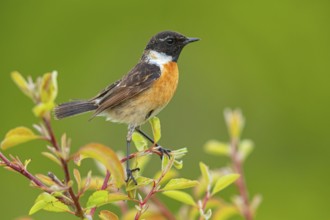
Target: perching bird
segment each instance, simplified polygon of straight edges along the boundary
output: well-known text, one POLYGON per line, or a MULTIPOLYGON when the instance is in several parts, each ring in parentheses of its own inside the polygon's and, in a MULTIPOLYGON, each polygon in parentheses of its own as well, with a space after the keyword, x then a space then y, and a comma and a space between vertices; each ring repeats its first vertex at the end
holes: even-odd
MULTIPOLYGON (((140 130, 140 126, 152 117, 158 114, 168 103, 171 99, 177 87, 179 75, 177 61, 182 50, 187 44, 200 40, 197 38, 189 38, 176 32, 169 31, 165 31, 157 34, 151 38, 147 45, 139 62, 124 76, 119 80, 110 85, 95 97, 88 100, 82 100, 69 102, 61 104, 55 108, 55 118, 60 119, 90 111, 94 111, 93 116, 105 116, 109 121, 128 124, 128 131, 126 140, 127 144, 127 157, 129 154, 130 143, 132 139, 132 135, 135 130, 147 138, 148 140, 153 142, 153 140, 140 130)), ((131 172, 136 171, 129 168, 129 161, 128 159, 126 168, 127 176, 126 182, 131 179, 137 184, 131 172)), ((159 152, 169 154, 168 150, 164 149, 159 146, 159 152)))

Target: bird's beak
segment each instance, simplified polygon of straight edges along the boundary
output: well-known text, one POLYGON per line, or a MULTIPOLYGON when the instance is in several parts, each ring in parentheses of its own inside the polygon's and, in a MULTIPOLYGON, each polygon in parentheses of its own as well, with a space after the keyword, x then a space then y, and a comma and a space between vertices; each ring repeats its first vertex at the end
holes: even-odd
POLYGON ((198 38, 188 38, 184 41, 184 45, 186 45, 193 42, 201 40, 198 38))

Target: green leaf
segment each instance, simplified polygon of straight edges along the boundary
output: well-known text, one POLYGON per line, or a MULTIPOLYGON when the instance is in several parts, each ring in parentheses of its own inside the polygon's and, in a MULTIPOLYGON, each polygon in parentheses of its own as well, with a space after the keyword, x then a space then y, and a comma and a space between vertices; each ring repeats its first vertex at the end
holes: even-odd
POLYGON ((108 197, 108 201, 110 202, 114 202, 126 200, 130 200, 130 199, 127 195, 120 193, 109 193, 108 197))
POLYGON ((199 180, 200 182, 199 186, 198 186, 195 188, 194 189, 195 195, 198 197, 205 193, 208 190, 210 190, 211 186, 214 181, 214 174, 210 172, 210 171, 207 165, 206 165, 202 162, 199 163, 201 174, 202 174, 199 180))
POLYGON ((144 156, 139 156, 135 158, 135 167, 141 168, 140 169, 139 174, 141 175, 147 166, 149 161, 151 161, 149 160, 152 158, 147 155, 142 155, 144 156))
POLYGON ((16 71, 11 73, 11 77, 12 79, 22 92, 30 98, 32 98, 32 91, 30 90, 28 82, 25 80, 19 72, 16 71))
POLYGON ((234 139, 238 139, 240 136, 244 126, 245 120, 242 113, 240 109, 230 110, 232 109, 225 109, 224 114, 225 119, 227 126, 227 128, 231 138, 234 139))
MULTIPOLYGON (((92 158, 97 160, 102 163, 111 174, 113 178, 115 186, 119 188, 125 183, 124 170, 122 165, 118 157, 115 152, 111 149, 101 144, 95 143, 90 143, 81 148, 78 152, 78 153, 82 158, 80 159, 88 158, 92 158)), ((78 163, 80 162, 79 160, 78 163)))
POLYGON ((128 200, 130 199, 127 195, 120 193, 109 193, 108 191, 104 190, 100 190, 95 192, 88 198, 87 205, 86 205, 88 209, 95 207, 99 207, 106 204, 124 200, 128 200))
POLYGON ((213 195, 222 190, 237 180, 240 176, 239 174, 228 174, 224 176, 223 176, 217 180, 217 181, 212 191, 212 195, 213 195))
POLYGON ((83 182, 82 187, 82 191, 86 191, 87 190, 90 188, 93 181, 91 180, 93 179, 92 176, 92 171, 89 171, 86 177, 83 182))
POLYGON ((204 150, 208 153, 213 155, 228 156, 230 155, 230 148, 228 144, 214 140, 209 140, 204 146, 204 150))
MULTIPOLYGON (((172 169, 168 171, 163 177, 159 183, 161 185, 166 182, 178 176, 179 175, 177 171, 172 169)), ((159 171, 155 174, 154 179, 159 179, 162 174, 162 171, 159 171)))
POLYGON ((81 183, 82 183, 81 175, 78 169, 74 169, 73 171, 74 177, 76 181, 78 190, 79 193, 82 187, 81 183))
POLYGON ((43 117, 48 113, 55 107, 55 103, 54 102, 56 98, 58 92, 57 79, 57 73, 58 72, 54 71, 51 73, 47 73, 43 75, 41 79, 37 80, 38 84, 37 83, 38 103, 33 109, 33 113, 38 117, 43 117))
POLYGON ((61 166, 61 162, 60 161, 54 154, 47 152, 42 152, 42 156, 43 155, 54 162, 61 166))
POLYGON ((27 171, 27 168, 31 161, 31 159, 28 159, 24 161, 24 167, 27 171))
POLYGON ((185 157, 185 155, 188 151, 188 149, 186 148, 182 148, 175 150, 171 151, 171 155, 173 155, 175 159, 181 159, 184 155, 185 157))
POLYGON ((142 176, 138 176, 136 179, 137 183, 137 185, 135 185, 134 181, 130 181, 127 187, 126 186, 126 191, 129 191, 134 190, 141 187, 141 186, 145 186, 148 185, 154 181, 153 179, 147 178, 142 176))
POLYGON ((31 215, 43 209, 47 206, 47 201, 36 201, 34 205, 32 207, 29 212, 29 215, 31 215))
POLYGON ((102 210, 99 215, 100 219, 103 220, 119 220, 119 217, 115 214, 114 213, 107 210, 102 210))
POLYGON ((250 208, 253 215, 255 216, 256 212, 262 201, 262 197, 259 193, 258 195, 255 195, 251 201, 250 204, 250 208))
POLYGON ((161 170, 164 171, 168 165, 170 161, 170 160, 167 156, 163 156, 162 159, 161 170))
POLYGON ((132 136, 132 141, 133 139, 134 144, 138 151, 142 151, 147 149, 147 140, 140 134, 136 132, 134 132, 132 136))
POLYGON ((100 176, 94 176, 92 177, 88 180, 86 179, 88 178, 82 178, 81 183, 81 191, 91 190, 95 191, 100 189, 101 188, 103 184, 104 179, 103 175, 102 177, 100 176), (87 180, 88 182, 89 180, 88 188, 86 187, 85 186, 87 180))
POLYGON ((209 220, 211 218, 212 214, 212 210, 211 209, 207 209, 209 210, 205 213, 203 213, 203 215, 201 216, 203 216, 205 220, 209 220))
POLYGON ((33 140, 37 139, 41 139, 43 137, 35 135, 29 128, 23 127, 18 127, 11 130, 5 135, 5 139, 1 142, 1 147, 4 151, 5 150, 14 146, 33 140))
POLYGON ((161 171, 164 173, 166 173, 170 170, 171 170, 172 167, 175 161, 174 162, 174 157, 170 157, 170 158, 166 156, 163 156, 162 159, 161 171))
POLYGON ((29 215, 31 215, 43 209, 47 211, 54 212, 68 212, 70 211, 69 207, 58 200, 58 199, 51 195, 47 193, 41 193, 37 198, 34 205, 32 207, 29 212, 29 215))
POLYGON ((33 112, 35 116, 40 118, 46 115, 46 113, 50 112, 55 106, 55 104, 52 100, 52 102, 42 103, 40 103, 33 108, 33 112))
POLYGON ((223 206, 216 211, 213 216, 213 219, 220 220, 227 220, 232 218, 233 216, 238 215, 239 215, 239 211, 235 206, 231 205, 225 205, 227 206, 223 206))
POLYGON ((250 140, 243 140, 239 145, 239 154, 241 161, 245 161, 245 160, 250 154, 253 150, 254 146, 252 141, 250 140))
POLYGON ((187 193, 180 191, 175 190, 171 191, 166 191, 161 193, 171 198, 178 201, 188 205, 195 206, 196 204, 192 196, 187 193))
POLYGON ((88 199, 87 204, 86 206, 90 208, 94 207, 98 207, 107 203, 108 199, 108 191, 104 190, 100 190, 93 193, 88 199))
POLYGON ((167 190, 175 190, 189 188, 196 186, 198 183, 199 185, 198 181, 186 179, 184 178, 179 178, 175 179, 171 179, 167 184, 162 190, 166 191, 167 190))
POLYGON ((49 186, 53 186, 57 184, 48 176, 46 176, 42 174, 35 174, 36 177, 45 184, 49 186))
POLYGON ((199 163, 199 164, 203 180, 205 181, 206 186, 209 186, 211 182, 211 176, 208 166, 206 165, 202 162, 199 163))
POLYGON ((149 121, 151 125, 153 134, 154 142, 156 143, 160 140, 161 136, 161 127, 159 118, 155 117, 154 117, 149 120, 149 121))
POLYGON ((51 73, 47 73, 43 75, 39 89, 40 96, 43 103, 47 103, 54 102, 58 92, 57 79, 57 73, 58 72, 54 71, 51 73))
POLYGON ((182 160, 178 161, 179 160, 174 160, 173 166, 177 169, 179 170, 183 168, 183 161, 182 160))
POLYGON ((132 190, 128 191, 127 192, 128 197, 132 199, 136 198, 136 195, 137 189, 132 190))
POLYGON ((66 160, 69 159, 70 155, 70 152, 71 140, 66 137, 68 136, 64 133, 63 135, 62 133, 61 140, 61 157, 66 160))

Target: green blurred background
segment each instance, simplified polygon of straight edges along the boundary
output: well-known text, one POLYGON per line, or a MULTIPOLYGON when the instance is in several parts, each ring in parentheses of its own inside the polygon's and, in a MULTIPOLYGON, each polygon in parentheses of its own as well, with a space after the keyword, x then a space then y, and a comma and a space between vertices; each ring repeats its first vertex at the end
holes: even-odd
MULTIPOLYGON (((202 147, 207 140, 213 138, 228 141, 222 110, 227 107, 242 108, 247 124, 243 137, 255 141, 256 149, 244 165, 250 194, 262 193, 264 199, 256 219, 264 220, 329 219, 330 184, 329 165, 329 105, 330 13, 330 2, 326 0, 230 1, 108 1, 81 1, 77 0, 35 1, 1 0, 0 5, 0 94, 2 102, 0 113, 0 134, 2 138, 8 130, 20 125, 30 126, 37 121, 31 113, 32 104, 12 83, 9 73, 14 70, 35 77, 48 71, 57 70, 60 90, 57 101, 63 102, 73 98, 90 98, 104 87, 126 73, 138 60, 146 43, 153 34, 163 30, 175 30, 192 37, 198 37, 203 40, 185 48, 179 60, 181 74, 178 91, 170 104, 159 116, 162 122, 162 145, 170 148, 189 147, 189 153, 185 158, 184 176, 195 179, 198 174, 198 161, 204 161, 214 168, 227 164, 226 158, 213 157, 205 154, 202 147)), ((66 132, 73 140, 74 151, 87 142, 101 142, 116 149, 123 149, 126 132, 126 126, 107 123, 100 117, 88 123, 89 115, 53 122, 57 135, 66 132)), ((39 191, 29 188, 28 181, 19 175, 0 168, 0 219, 13 219, 27 214, 39 191)), ((61 173, 59 169, 40 154, 44 149, 44 143, 34 142, 3 152, 7 154, 20 155, 21 159, 33 158, 29 169, 34 173, 45 173, 50 170, 61 173)), ((36 219, 76 219, 65 215, 40 212, 33 217, 36 219)), ((158 169, 159 160, 155 159, 150 172, 158 169)), ((90 167, 86 166, 82 168, 86 172, 90 167)))

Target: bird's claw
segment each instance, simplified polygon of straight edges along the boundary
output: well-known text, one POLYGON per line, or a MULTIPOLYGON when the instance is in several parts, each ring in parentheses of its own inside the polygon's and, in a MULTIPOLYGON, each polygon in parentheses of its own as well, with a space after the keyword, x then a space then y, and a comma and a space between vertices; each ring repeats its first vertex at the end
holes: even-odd
POLYGON ((161 154, 160 155, 161 160, 162 159, 164 154, 169 158, 171 158, 171 153, 170 155, 171 151, 171 150, 164 148, 163 148, 160 146, 158 146, 157 149, 161 154))
POLYGON ((136 184, 134 185, 137 185, 137 182, 134 176, 133 177, 133 172, 138 171, 140 171, 140 168, 136 168, 132 169, 127 168, 126 170, 127 178, 125 181, 127 184, 130 180, 134 180, 132 181, 136 184))

